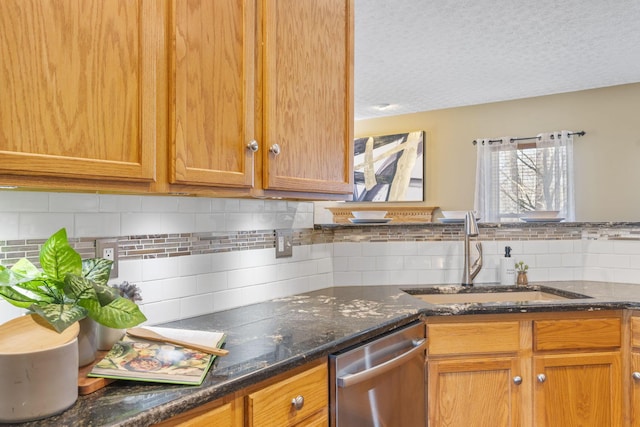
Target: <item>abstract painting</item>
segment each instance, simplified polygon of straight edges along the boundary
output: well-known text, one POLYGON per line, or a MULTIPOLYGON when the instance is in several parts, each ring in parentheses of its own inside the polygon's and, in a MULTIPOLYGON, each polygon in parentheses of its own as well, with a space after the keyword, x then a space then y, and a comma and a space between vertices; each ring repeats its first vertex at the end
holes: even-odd
POLYGON ((361 202, 424 201, 423 183, 424 179, 424 131, 413 131, 415 132, 357 138, 354 143, 354 187, 353 202, 361 202))

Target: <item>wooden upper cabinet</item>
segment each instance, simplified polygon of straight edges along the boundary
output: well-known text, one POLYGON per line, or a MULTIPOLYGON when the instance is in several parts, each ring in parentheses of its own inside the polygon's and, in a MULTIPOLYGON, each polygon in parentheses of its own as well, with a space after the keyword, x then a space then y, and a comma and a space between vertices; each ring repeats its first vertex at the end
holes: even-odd
POLYGON ((120 1, 88 0, 1 0, 0 9, 0 174, 19 176, 52 176, 102 180, 152 181, 155 177, 156 100, 155 56, 157 39, 156 0, 120 1))
POLYGON ((171 4, 173 9, 172 37, 173 49, 170 59, 175 77, 170 103, 173 107, 170 117, 170 179, 171 183, 241 187, 252 187, 254 174, 253 153, 247 146, 254 138, 254 90, 255 1, 173 0, 171 4))
POLYGON ((352 192, 353 170, 353 0, 263 0, 263 98, 263 187, 267 190, 285 190, 347 194, 352 192), (279 155, 273 152, 278 145, 279 155))

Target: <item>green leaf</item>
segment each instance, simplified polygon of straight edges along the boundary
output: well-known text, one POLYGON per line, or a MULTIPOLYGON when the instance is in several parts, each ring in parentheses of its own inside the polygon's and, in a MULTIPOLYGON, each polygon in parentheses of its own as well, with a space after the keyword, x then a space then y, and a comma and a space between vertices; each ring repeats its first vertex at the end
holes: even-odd
POLYGON ((73 274, 80 275, 82 271, 82 263, 81 256, 69 245, 67 237, 66 230, 62 228, 48 239, 43 246, 40 252, 40 263, 45 274, 51 278, 62 281, 67 274, 73 274))
POLYGON ((146 318, 135 303, 123 297, 120 297, 105 306, 101 306, 96 300, 82 300, 78 302, 88 311, 88 316, 103 325, 113 328, 120 329, 133 327, 147 320, 146 318))
POLYGON ((84 299, 88 299, 98 301, 98 298, 91 281, 82 276, 71 274, 67 274, 64 283, 64 292, 67 297, 73 301, 78 301, 84 299))
POLYGON ((20 293, 20 288, 17 288, 6 286, 0 288, 0 294, 6 301, 15 306, 22 308, 29 308, 33 304, 38 302, 39 300, 30 297, 21 292, 20 293))
POLYGON ((109 279, 113 262, 113 261, 102 258, 95 258, 91 259, 82 260, 82 275, 96 284, 101 285, 106 285, 109 279))
POLYGON ((100 285, 94 284, 94 289, 96 293, 101 307, 107 305, 117 299, 121 297, 117 289, 109 286, 104 285, 100 285))
POLYGON ((50 323, 58 332, 62 332, 74 323, 86 317, 87 313, 85 309, 79 306, 72 304, 49 304, 43 305, 33 304, 30 308, 31 310, 42 317, 50 323))

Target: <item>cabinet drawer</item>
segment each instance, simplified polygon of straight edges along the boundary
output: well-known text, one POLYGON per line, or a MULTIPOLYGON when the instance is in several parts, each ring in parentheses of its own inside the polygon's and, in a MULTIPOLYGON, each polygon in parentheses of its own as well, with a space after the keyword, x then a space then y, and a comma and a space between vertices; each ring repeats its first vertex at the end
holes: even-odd
POLYGON ((609 349, 621 346, 621 320, 617 318, 604 318, 600 319, 579 319, 557 320, 540 320, 534 321, 534 351, 565 350, 598 349, 609 349))
POLYGON ((275 426, 280 427, 291 426, 323 409, 326 411, 328 407, 328 376, 327 365, 323 364, 281 381, 250 394, 248 398, 248 424, 254 426, 275 426), (298 396, 302 396, 304 400, 303 407, 297 410, 291 402, 298 396))
POLYGON ((434 324, 428 325, 427 335, 428 341, 428 355, 443 355, 481 353, 518 352, 519 347, 519 321, 509 321, 507 322, 481 322, 450 324, 434 324))

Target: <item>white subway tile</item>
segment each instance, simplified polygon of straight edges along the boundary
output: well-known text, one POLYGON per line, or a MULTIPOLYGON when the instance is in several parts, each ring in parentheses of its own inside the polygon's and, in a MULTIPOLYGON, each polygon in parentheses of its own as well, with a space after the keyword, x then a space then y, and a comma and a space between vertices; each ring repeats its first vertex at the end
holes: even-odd
POLYGON ((14 213, 0 213, 0 240, 15 240, 21 238, 20 233, 20 214, 14 213))
POLYGON ((195 228, 195 214, 189 213, 161 213, 161 228, 160 233, 172 234, 181 233, 191 233, 195 228))
POLYGON ((116 213, 77 213, 75 216, 75 228, 74 237, 116 237, 121 235, 120 226, 120 214, 116 213))
POLYGON ((630 266, 629 261, 629 256, 617 254, 617 255, 603 253, 598 255, 598 266, 604 268, 609 268, 613 269, 622 268, 627 268, 630 266))
POLYGON ((195 232, 209 232, 224 231, 226 230, 225 215, 224 213, 215 213, 201 214, 195 213, 195 232))
POLYGON ((178 212, 179 197, 171 196, 146 196, 142 198, 142 211, 145 212, 165 213, 170 212, 178 212))
POLYGON ((214 294, 201 294, 200 295, 180 298, 180 318, 183 319, 211 313, 214 311, 214 294))
POLYGON ((354 256, 348 258, 348 267, 350 271, 368 271, 377 270, 376 261, 375 257, 354 256))
POLYGON ((142 196, 122 195, 117 195, 103 194, 99 196, 99 212, 116 212, 120 213, 125 212, 140 212, 142 209, 142 196))
POLYGON ((74 237, 74 215, 71 213, 21 213, 19 219, 19 239, 38 239, 47 238, 61 228, 65 228, 67 232, 67 236, 70 238, 74 237))
POLYGON ((207 198, 197 197, 180 197, 178 200, 178 211, 184 213, 211 213, 211 200, 207 198))
POLYGON ((362 244, 358 243, 346 242, 341 242, 339 243, 334 243, 334 256, 337 257, 345 256, 349 257, 354 256, 362 256, 362 244))
POLYGON ((375 270, 402 270, 404 267, 404 256, 382 256, 375 258, 375 270))
POLYGON ((269 212, 258 212, 253 214, 254 229, 261 230, 274 229, 278 228, 277 225, 276 214, 269 212))
POLYGON ((196 292, 199 294, 210 293, 228 289, 228 272, 214 272, 216 273, 201 274, 196 277, 196 292))
POLYGON ((279 270, 274 264, 270 266, 257 267, 234 270, 228 272, 228 288, 230 289, 255 285, 275 281, 279 270))
POLYGON ((329 288, 333 286, 333 274, 334 273, 330 272, 322 273, 315 275, 309 277, 309 291, 319 290, 320 289, 329 288))
POLYGON ((212 272, 225 271, 242 268, 247 265, 245 260, 248 256, 248 253, 244 251, 235 251, 231 252, 212 253, 212 272))
POLYGON ((362 285, 362 272, 358 272, 348 271, 345 272, 341 271, 334 271, 334 282, 336 286, 351 286, 351 285, 355 286, 362 285))
POLYGON ((130 212, 121 214, 121 232, 126 236, 131 236, 151 234, 157 234, 161 233, 162 225, 162 219, 160 215, 149 213, 143 213, 130 212))
POLYGON ((544 254, 549 253, 549 242, 545 240, 534 240, 530 241, 523 241, 523 254, 528 254, 526 255, 533 254, 531 255, 544 254))
POLYGON ((155 259, 147 259, 143 261, 142 268, 143 281, 155 280, 178 277, 179 273, 178 258, 157 258, 155 259))
POLYGON ((175 299, 173 300, 169 300, 148 304, 141 305, 141 309, 147 318, 147 322, 145 324, 151 325, 173 321, 180 319, 180 299, 175 299))
POLYGON ((49 212, 99 212, 99 198, 97 194, 69 193, 50 193, 49 202, 49 212))
POLYGON ((238 288, 239 289, 233 289, 217 292, 214 295, 214 311, 220 311, 245 305, 245 301, 242 289, 238 288))
POLYGON ((408 256, 410 255, 404 257, 404 267, 408 269, 419 270, 428 269, 432 269, 432 261, 431 257, 427 256, 408 256))
POLYGON ((195 255, 181 256, 177 257, 178 263, 178 275, 181 277, 212 273, 212 258, 211 254, 197 254, 195 255))
POLYGON ((39 192, 28 192, 14 191, 0 190, 0 212, 48 212, 49 206, 49 193, 39 192))
POLYGON ((123 281, 127 281, 131 283, 136 283, 142 281, 142 268, 143 260, 119 260, 118 267, 119 278, 113 280, 114 283, 119 283, 123 281))
POLYGON ((225 223, 228 231, 245 231, 252 230, 256 229, 254 222, 253 215, 250 213, 225 213, 225 223))

